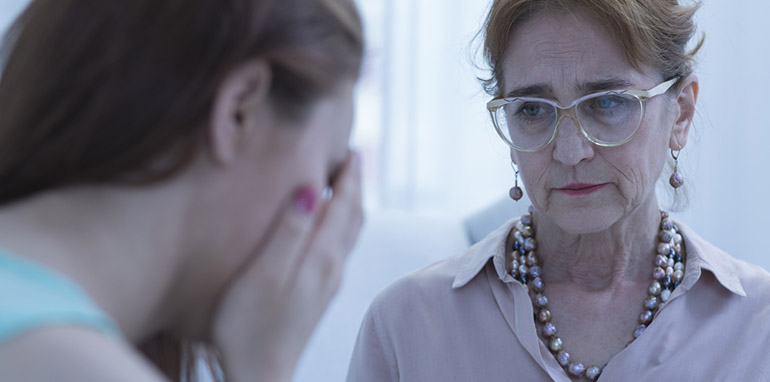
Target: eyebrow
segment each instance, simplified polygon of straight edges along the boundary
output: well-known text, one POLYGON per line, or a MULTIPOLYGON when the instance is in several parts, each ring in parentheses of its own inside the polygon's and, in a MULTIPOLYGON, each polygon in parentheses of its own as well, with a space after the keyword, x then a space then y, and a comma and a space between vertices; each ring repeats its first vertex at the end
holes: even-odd
POLYGON ((514 89, 506 94, 504 98, 530 97, 545 97, 553 94, 554 93, 552 89, 549 85, 543 84, 535 84, 537 85, 532 85, 514 89))
POLYGON ((603 91, 612 90, 616 90, 626 88, 633 86, 629 81, 621 79, 609 79, 598 81, 585 83, 578 86, 578 90, 586 94, 603 91))
MULTIPOLYGON (((622 79, 615 78, 603 80, 595 81, 579 84, 576 88, 582 95, 609 90, 616 90, 630 87, 633 85, 629 81, 622 79)), ((554 93, 552 88, 546 84, 535 84, 514 89, 506 94, 504 98, 531 97, 539 97, 543 98, 552 97, 554 93)))

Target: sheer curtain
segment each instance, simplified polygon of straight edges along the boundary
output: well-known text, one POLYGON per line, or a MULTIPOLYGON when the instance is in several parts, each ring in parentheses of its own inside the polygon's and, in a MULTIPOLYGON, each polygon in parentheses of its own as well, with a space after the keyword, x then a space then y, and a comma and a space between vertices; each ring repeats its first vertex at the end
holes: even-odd
POLYGON ((361 148, 364 154, 367 206, 371 209, 394 209, 423 214, 461 216, 481 208, 488 202, 506 194, 508 185, 513 179, 507 159, 507 151, 490 128, 485 106, 487 98, 476 80, 479 71, 474 69, 477 53, 474 37, 483 23, 486 2, 451 0, 361 0, 360 4, 365 18, 369 54, 359 92, 359 106, 353 143, 361 148))

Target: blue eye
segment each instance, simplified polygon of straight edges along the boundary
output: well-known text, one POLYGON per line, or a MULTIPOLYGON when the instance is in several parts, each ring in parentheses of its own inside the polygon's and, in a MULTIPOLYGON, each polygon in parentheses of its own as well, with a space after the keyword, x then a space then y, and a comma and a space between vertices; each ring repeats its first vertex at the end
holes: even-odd
POLYGON ((622 115, 631 111, 638 102, 630 96, 618 94, 603 94, 585 100, 579 107, 580 111, 602 118, 608 118, 622 115))
POLYGON ((523 114, 527 118, 531 118, 540 117, 547 113, 548 109, 548 106, 538 102, 525 102, 520 105, 517 110, 515 114, 523 114))
POLYGON ((529 116, 535 116, 539 114, 541 112, 542 108, 536 105, 530 104, 526 104, 521 108, 521 112, 528 115, 529 116))
POLYGON ((614 93, 607 93, 594 96, 586 99, 577 106, 577 112, 583 126, 586 130, 592 130, 588 133, 598 138, 602 139, 602 133, 594 129, 602 128, 602 131, 613 130, 626 127, 626 123, 634 127, 638 125, 639 117, 641 113, 641 106, 640 101, 631 95, 614 93))
POLYGON ((616 96, 609 95, 607 96, 598 97, 596 101, 597 106, 603 109, 608 109, 617 106, 622 103, 623 100, 616 96))
POLYGON ((547 130, 553 125, 557 112, 553 105, 536 99, 517 99, 506 105, 505 119, 509 128, 513 130, 530 134, 547 130))

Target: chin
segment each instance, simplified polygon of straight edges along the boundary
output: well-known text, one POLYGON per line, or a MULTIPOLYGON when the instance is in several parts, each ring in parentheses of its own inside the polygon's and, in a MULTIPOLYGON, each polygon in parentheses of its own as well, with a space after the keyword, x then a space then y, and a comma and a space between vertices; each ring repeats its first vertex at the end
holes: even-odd
POLYGON ((606 204, 598 204, 594 205, 566 206, 552 206, 545 212, 552 221, 561 229, 567 233, 575 235, 596 233, 604 231, 608 229, 622 217, 622 210, 606 204))

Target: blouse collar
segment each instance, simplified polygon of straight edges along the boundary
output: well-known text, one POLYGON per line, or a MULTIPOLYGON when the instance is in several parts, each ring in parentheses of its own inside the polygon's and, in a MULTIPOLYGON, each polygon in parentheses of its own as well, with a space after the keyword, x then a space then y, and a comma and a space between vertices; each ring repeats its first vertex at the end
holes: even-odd
MULTIPOLYGON (((713 274, 722 286, 731 292, 741 296, 747 295, 740 281, 735 265, 735 260, 725 252, 700 237, 684 224, 675 222, 684 238, 687 251, 686 270, 687 270, 683 284, 686 290, 690 290, 700 277, 702 270, 707 270, 713 274)), ((473 246, 460 258, 458 267, 452 287, 461 288, 478 275, 491 258, 499 280, 506 282, 513 280, 505 268, 506 250, 505 245, 508 234, 519 219, 515 218, 508 221, 473 246)))

